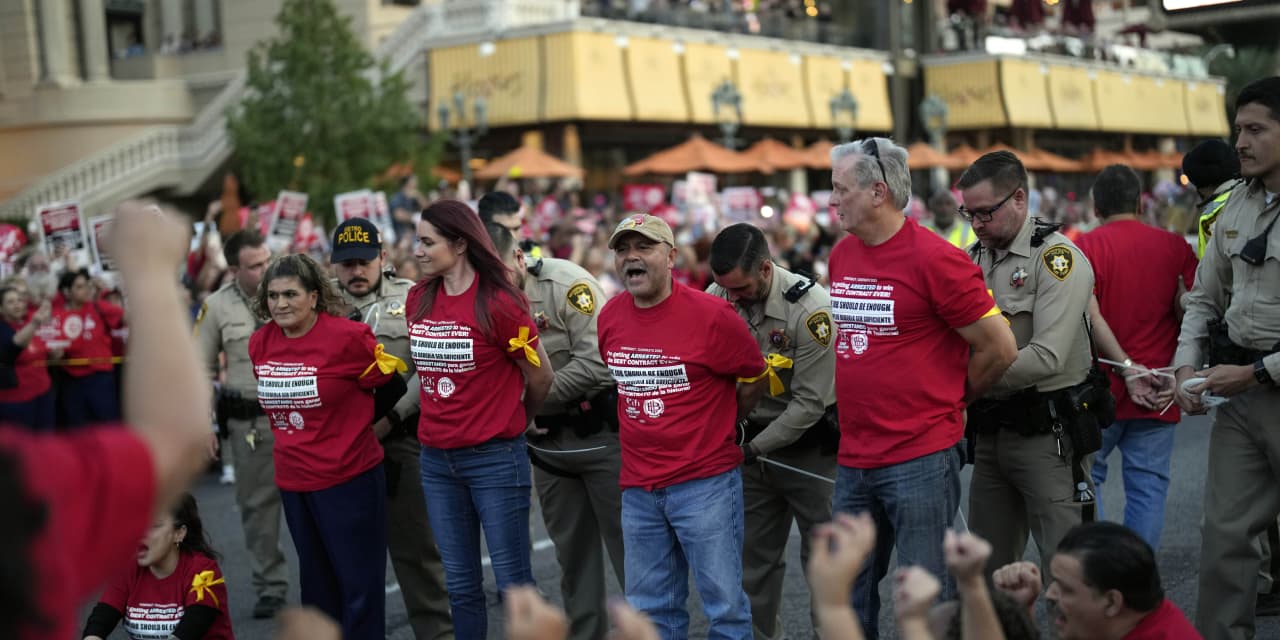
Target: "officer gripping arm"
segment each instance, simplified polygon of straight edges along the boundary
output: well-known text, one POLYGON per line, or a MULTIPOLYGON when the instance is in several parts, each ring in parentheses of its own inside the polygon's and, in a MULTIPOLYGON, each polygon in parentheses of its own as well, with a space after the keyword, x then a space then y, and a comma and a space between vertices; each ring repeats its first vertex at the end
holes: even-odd
POLYGON ((596 321, 599 308, 605 299, 602 291, 594 280, 577 279, 543 312, 550 313, 554 310, 561 320, 571 346, 571 356, 566 364, 555 369, 555 377, 546 402, 547 407, 564 407, 601 389, 601 381, 611 380, 610 375, 600 356, 596 321))

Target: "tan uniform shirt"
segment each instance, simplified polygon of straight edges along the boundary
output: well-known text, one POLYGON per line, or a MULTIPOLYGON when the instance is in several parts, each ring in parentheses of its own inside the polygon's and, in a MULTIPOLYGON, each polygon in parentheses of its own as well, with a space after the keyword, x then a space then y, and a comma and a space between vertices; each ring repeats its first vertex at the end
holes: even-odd
MULTIPOLYGON (((1208 320, 1225 317, 1230 338, 1235 344, 1249 349, 1269 351, 1275 348, 1280 340, 1280 229, 1272 229, 1267 241, 1265 262, 1260 266, 1249 265, 1239 255, 1248 240, 1259 236, 1280 212, 1280 195, 1267 204, 1265 191, 1260 182, 1254 181, 1235 189, 1215 221, 1204 255, 1196 272, 1195 282, 1187 302, 1173 364, 1201 369, 1207 355, 1206 343, 1208 320)), ((1280 380, 1280 354, 1271 354, 1263 360, 1273 380, 1280 380)))
POLYGON ((251 299, 241 292, 234 280, 209 296, 202 306, 195 324, 194 331, 203 364, 213 377, 217 376, 219 369, 218 353, 225 353, 227 362, 226 386, 240 393, 244 400, 256 400, 257 383, 248 351, 249 338, 260 325, 251 310, 251 299))
MULTIPOLYGON (((734 307, 747 324, 765 357, 776 352, 793 360, 793 368, 777 370, 786 390, 778 396, 766 395, 749 415, 750 421, 768 426, 752 441, 763 454, 793 443, 821 418, 827 406, 835 404, 835 353, 831 346, 833 332, 828 291, 816 284, 794 303, 786 301, 783 294, 794 285, 808 280, 775 265, 769 293, 764 303, 748 309, 734 307)), ((728 295, 722 287, 713 283, 706 292, 727 299, 728 295)))
POLYGON ((408 389, 394 407, 397 416, 404 418, 418 411, 420 399, 418 377, 413 371, 407 320, 406 297, 414 282, 407 279, 391 277, 384 274, 380 276, 378 288, 363 297, 356 297, 341 289, 336 279, 331 281, 335 289, 339 290, 344 299, 360 312, 361 320, 370 327, 378 343, 383 344, 385 352, 401 359, 409 366, 409 374, 406 380, 408 389))
POLYGON ((982 270, 986 283, 1003 314, 1009 321, 1019 350, 1016 360, 989 392, 989 397, 1002 397, 1030 387, 1046 393, 1083 383, 1093 362, 1085 319, 1094 286, 1094 275, 1091 265, 1075 245, 1063 235, 1055 231, 1047 235, 1038 247, 1032 247, 1031 241, 1035 228, 1034 219, 1028 217, 1007 249, 984 249, 979 242, 970 247, 969 254, 982 270))
POLYGON ((533 265, 525 280, 524 291, 529 298, 541 343, 549 358, 555 373, 552 386, 539 415, 561 415, 581 400, 592 396, 615 384, 599 353, 597 326, 598 313, 605 301, 600 285, 590 273, 571 261, 543 257, 540 262, 533 265))

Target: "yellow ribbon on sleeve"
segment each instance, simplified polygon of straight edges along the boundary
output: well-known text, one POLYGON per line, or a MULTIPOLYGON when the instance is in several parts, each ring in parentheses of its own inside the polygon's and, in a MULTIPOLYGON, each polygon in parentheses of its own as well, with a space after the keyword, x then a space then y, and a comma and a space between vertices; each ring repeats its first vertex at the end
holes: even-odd
POLYGON ((221 606, 213 591, 212 586, 226 583, 223 578, 219 578, 215 579, 215 573, 211 570, 206 570, 196 574, 193 578, 192 585, 190 591, 195 593, 197 602, 203 601, 204 596, 207 594, 213 601, 215 606, 221 606))
POLYGON ((518 336, 509 340, 508 352, 514 352, 521 349, 524 349, 524 354, 529 363, 536 367, 540 367, 540 358, 532 344, 538 337, 529 338, 530 329, 526 326, 521 326, 518 332, 518 336))
POLYGON ((374 352, 374 362, 369 365, 362 373, 359 377, 362 378, 369 374, 376 366, 382 374, 389 374, 393 372, 405 373, 407 370, 407 366, 405 362, 399 358, 393 355, 385 353, 385 346, 380 343, 376 345, 374 352))
POLYGON ((769 390, 771 396, 777 396, 785 391, 785 386, 781 379, 777 374, 776 369, 789 369, 793 367, 793 360, 787 357, 777 353, 771 353, 765 359, 767 367, 765 371, 759 375, 751 378, 739 378, 738 381, 744 383, 754 383, 767 376, 769 380, 769 390))

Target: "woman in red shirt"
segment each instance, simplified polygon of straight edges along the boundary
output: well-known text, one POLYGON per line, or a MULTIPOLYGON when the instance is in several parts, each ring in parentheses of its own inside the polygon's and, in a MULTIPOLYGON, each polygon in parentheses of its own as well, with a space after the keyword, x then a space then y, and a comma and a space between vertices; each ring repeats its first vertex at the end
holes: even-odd
POLYGON ((112 331, 124 326, 124 310, 97 298, 87 268, 63 273, 59 280, 60 305, 56 300, 53 311, 55 322, 63 339, 67 344, 64 357, 74 363, 63 367, 64 376, 60 388, 60 400, 66 425, 73 427, 89 424, 115 421, 121 417, 113 362, 112 331))
POLYGON ((283 509, 299 557, 302 604, 315 606, 341 623, 346 640, 383 640, 385 632, 386 500, 381 448, 370 426, 388 412, 405 391, 404 379, 396 373, 406 368, 401 360, 383 353, 368 326, 337 315, 341 300, 315 262, 306 255, 287 255, 273 262, 266 270, 257 294, 258 315, 271 319, 250 337, 249 353, 258 382, 258 399, 276 436, 273 451, 276 484, 280 488, 283 509))
POLYGON ((122 619, 130 638, 136 640, 160 637, 172 637, 181 640, 234 640, 228 608, 228 592, 214 552, 205 534, 194 497, 185 493, 172 512, 156 519, 138 546, 136 568, 110 584, 90 614, 83 632, 84 640, 101 640, 109 635, 122 619))
POLYGON ((49 355, 49 351, 42 338, 36 334, 37 329, 51 319, 51 308, 48 302, 42 303, 29 318, 26 296, 16 287, 4 286, 0 288, 0 314, 4 322, 0 324, 0 422, 25 426, 37 430, 53 429, 54 423, 54 403, 49 374, 45 362, 49 355))
POLYGON ((415 253, 423 279, 409 291, 406 302, 412 355, 421 385, 421 412, 417 435, 422 443, 421 474, 430 523, 443 561, 456 637, 468 639, 486 638, 487 620, 479 539, 482 527, 499 592, 513 585, 533 584, 529 552, 530 469, 524 434, 550 388, 553 376, 550 363, 539 341, 526 297, 514 284, 475 212, 462 202, 443 199, 422 211, 415 253))

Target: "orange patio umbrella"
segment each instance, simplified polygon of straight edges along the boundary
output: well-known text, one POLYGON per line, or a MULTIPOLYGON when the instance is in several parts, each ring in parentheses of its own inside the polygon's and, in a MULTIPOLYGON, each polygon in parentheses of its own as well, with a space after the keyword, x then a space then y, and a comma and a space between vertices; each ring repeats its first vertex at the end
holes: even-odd
POLYGON ((1058 173, 1077 173, 1086 171, 1084 162, 1067 158, 1042 149, 1032 149, 1028 153, 1036 158, 1044 168, 1043 170, 1058 173))
POLYGON ((917 142, 912 144, 907 148, 908 156, 908 168, 913 170, 940 167, 951 169, 958 168, 950 156, 939 151, 932 146, 924 142, 917 142))
POLYGON ((951 150, 947 155, 957 168, 964 168, 970 165, 983 155, 984 152, 980 152, 965 143, 951 150))
POLYGON ((766 164, 775 170, 789 170, 807 167, 809 163, 809 158, 806 150, 795 149, 775 139, 766 137, 742 152, 742 155, 748 156, 766 164))
POLYGON ((820 139, 808 147, 805 151, 808 161, 808 166, 813 169, 830 169, 832 165, 830 158, 831 149, 835 146, 832 142, 826 139, 820 139))
POLYGON ((496 179, 504 177, 517 178, 563 178, 568 177, 581 178, 583 174, 582 170, 536 148, 527 146, 521 147, 489 162, 474 174, 477 179, 496 179))
POLYGON ((1121 152, 1112 152, 1096 147, 1082 160, 1086 172, 1098 172, 1110 165, 1115 164, 1123 164, 1128 165, 1131 161, 1129 154, 1121 152))
POLYGON ((757 172, 769 174, 774 170, 762 161, 734 151, 709 141, 695 133, 686 141, 675 146, 656 153, 624 168, 623 173, 629 176, 645 174, 682 174, 692 171, 710 171, 718 173, 738 173, 757 172))

